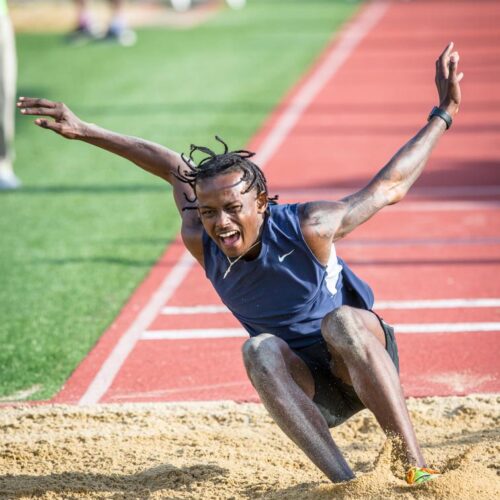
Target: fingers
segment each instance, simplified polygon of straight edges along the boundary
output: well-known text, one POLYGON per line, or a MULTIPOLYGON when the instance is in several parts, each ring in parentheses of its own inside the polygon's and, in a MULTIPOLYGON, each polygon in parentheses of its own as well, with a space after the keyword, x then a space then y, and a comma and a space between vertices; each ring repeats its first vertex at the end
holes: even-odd
POLYGON ((436 75, 442 75, 446 80, 449 76, 449 61, 451 52, 454 46, 454 42, 450 42, 441 54, 436 62, 436 75))
POLYGON ((445 48, 442 53, 441 52, 440 58, 447 58, 453 48, 454 44, 454 42, 449 42, 449 43, 445 48))
POLYGON ((37 108, 36 107, 32 108, 23 108, 19 111, 23 114, 28 115, 44 115, 56 118, 59 118, 61 114, 61 110, 54 108, 49 108, 41 107, 37 108))
POLYGON ((58 103, 42 98, 23 97, 19 97, 17 104, 17 107, 22 108, 40 107, 47 108, 56 108, 58 105, 58 103))
MULTIPOLYGON (((53 118, 58 121, 63 119, 65 108, 64 103, 54 102, 44 98, 24 97, 19 97, 17 104, 17 106, 23 115, 46 116, 53 118)), ((55 127, 42 125, 41 120, 34 121, 37 125, 57 131, 59 131, 55 127)), ((48 123, 53 123, 46 120, 42 122, 46 124, 48 123)))
POLYGON ((34 123, 42 128, 52 130, 58 133, 61 133, 63 125, 57 122, 49 120, 43 119, 36 119, 34 123))
POLYGON ((454 51, 450 56, 449 63, 449 79, 452 80, 456 80, 457 78, 457 69, 459 60, 459 56, 458 52, 454 51))
POLYGON ((452 80, 460 82, 463 77, 463 73, 457 74, 457 68, 460 57, 457 51, 452 51, 454 44, 452 41, 446 47, 439 57, 436 61, 436 82, 442 79, 447 80, 452 80))
POLYGON ((60 104, 46 99, 40 98, 24 97, 20 97, 16 105, 20 110, 21 113, 27 115, 44 115, 52 117, 57 119, 61 117, 62 108, 60 104))

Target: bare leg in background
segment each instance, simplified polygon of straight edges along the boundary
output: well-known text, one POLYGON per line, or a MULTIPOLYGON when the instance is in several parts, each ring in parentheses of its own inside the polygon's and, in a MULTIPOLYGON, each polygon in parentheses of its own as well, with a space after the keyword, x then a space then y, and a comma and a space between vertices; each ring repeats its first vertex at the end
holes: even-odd
POLYGON ((14 137, 17 67, 15 45, 15 39, 11 23, 8 14, 0 15, 0 189, 14 189, 20 186, 20 182, 13 172, 14 151, 14 137))

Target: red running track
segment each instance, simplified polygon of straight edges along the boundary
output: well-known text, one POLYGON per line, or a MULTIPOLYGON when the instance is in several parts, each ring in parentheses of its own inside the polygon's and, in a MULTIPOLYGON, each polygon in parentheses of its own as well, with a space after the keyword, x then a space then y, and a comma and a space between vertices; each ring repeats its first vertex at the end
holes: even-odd
MULTIPOLYGON (((402 382, 407 396, 445 395, 500 391, 500 300, 500 106, 498 82, 500 75, 500 2, 482 1, 433 1, 369 3, 330 45, 251 142, 250 147, 259 151, 273 192, 281 192, 282 200, 335 199, 363 186, 403 143, 421 127, 436 99, 433 81, 434 59, 450 39, 454 40, 462 58, 464 104, 452 130, 442 139, 424 174, 405 201, 383 211, 339 244, 337 251, 375 290, 378 312, 395 325, 400 352, 402 382)), ((258 400, 244 373, 239 350, 245 337, 236 321, 224 310, 204 276, 177 241, 172 244, 54 401, 79 403, 112 402, 210 400, 258 400)))

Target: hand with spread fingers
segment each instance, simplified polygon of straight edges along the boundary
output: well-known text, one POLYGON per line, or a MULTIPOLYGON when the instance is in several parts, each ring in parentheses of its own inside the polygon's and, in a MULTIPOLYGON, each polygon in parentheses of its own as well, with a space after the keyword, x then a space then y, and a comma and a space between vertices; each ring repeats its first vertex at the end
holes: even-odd
POLYGON ((41 98, 20 97, 17 103, 17 107, 19 108, 21 113, 25 115, 41 116, 44 118, 37 118, 34 123, 42 128, 49 129, 68 139, 78 139, 83 137, 86 124, 81 120, 62 102, 56 102, 41 98))
POLYGON ((457 73, 459 58, 459 53, 453 50, 455 44, 451 41, 436 61, 436 72, 435 81, 439 96, 439 108, 445 111, 453 117, 458 112, 461 100, 461 95, 460 82, 465 74, 461 73, 457 73))

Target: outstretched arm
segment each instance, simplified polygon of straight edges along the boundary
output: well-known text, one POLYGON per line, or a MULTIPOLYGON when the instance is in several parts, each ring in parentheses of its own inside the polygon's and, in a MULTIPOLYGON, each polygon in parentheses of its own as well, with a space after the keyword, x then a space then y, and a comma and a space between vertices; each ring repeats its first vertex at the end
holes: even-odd
POLYGON ((183 166, 184 162, 178 153, 160 145, 135 137, 123 135, 101 128, 94 124, 85 122, 79 118, 63 103, 40 98, 20 97, 17 104, 22 114, 37 116, 35 124, 42 128, 54 131, 64 138, 83 141, 123 157, 134 163, 143 169, 169 182, 173 187, 173 193, 176 204, 182 219, 182 234, 187 247, 200 262, 202 262, 201 239, 202 227, 196 210, 182 210, 188 204, 186 197, 192 199, 194 193, 189 185, 178 180, 175 176, 178 166, 183 166))
POLYGON ((171 184, 176 181, 172 174, 183 162, 179 154, 165 147, 134 137, 118 134, 84 121, 79 118, 63 103, 40 98, 20 97, 17 104, 22 114, 38 116, 34 123, 42 128, 52 130, 64 138, 83 141, 128 159, 145 170, 164 179, 171 184))
MULTIPOLYGON (((330 242, 341 238, 367 220, 383 207, 396 203, 402 199, 422 172, 436 144, 447 128, 446 122, 440 116, 434 116, 428 122, 412 139, 405 144, 375 176, 365 188, 337 202, 312 202, 301 205, 301 225, 308 244, 313 247, 323 248, 324 241, 330 242)), ((458 52, 452 52, 454 43, 450 43, 436 62, 436 84, 439 96, 439 109, 446 112, 453 118, 458 112, 461 100, 460 83, 464 73, 457 74, 459 56, 458 52)))

